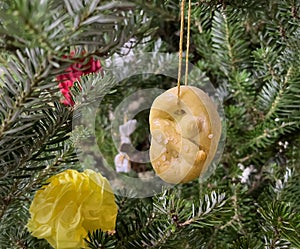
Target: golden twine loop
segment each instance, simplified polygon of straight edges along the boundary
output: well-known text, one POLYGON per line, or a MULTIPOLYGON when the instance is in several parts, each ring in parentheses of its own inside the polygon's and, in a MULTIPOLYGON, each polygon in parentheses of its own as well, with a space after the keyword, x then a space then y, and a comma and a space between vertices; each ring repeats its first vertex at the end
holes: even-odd
MULTIPOLYGON (((184 25, 184 20, 185 4, 185 0, 182 0, 181 5, 181 12, 180 32, 179 51, 179 55, 178 74, 178 79, 177 83, 178 91, 177 96, 178 94, 178 100, 180 96, 180 86, 182 65, 183 55, 182 57, 183 51, 183 45, 184 25)), ((185 74, 185 85, 189 84, 188 83, 188 69, 189 55, 190 39, 190 35, 191 15, 191 0, 189 0, 188 11, 188 15, 187 34, 186 55, 186 59, 185 74)))

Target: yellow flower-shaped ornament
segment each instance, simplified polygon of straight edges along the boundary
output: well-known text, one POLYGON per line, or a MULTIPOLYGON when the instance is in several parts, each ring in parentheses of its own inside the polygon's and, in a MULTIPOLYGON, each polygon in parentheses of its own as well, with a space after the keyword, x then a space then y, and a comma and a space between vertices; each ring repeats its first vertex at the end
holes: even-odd
POLYGON ((37 191, 30 207, 30 211, 31 217, 27 225, 28 229, 34 237, 46 239, 55 249, 66 249, 85 248, 84 238, 87 236, 88 232, 98 229, 105 231, 114 231, 117 214, 117 206, 108 180, 99 173, 89 170, 85 170, 82 174, 74 170, 67 170, 48 179, 47 184, 41 189, 37 191))

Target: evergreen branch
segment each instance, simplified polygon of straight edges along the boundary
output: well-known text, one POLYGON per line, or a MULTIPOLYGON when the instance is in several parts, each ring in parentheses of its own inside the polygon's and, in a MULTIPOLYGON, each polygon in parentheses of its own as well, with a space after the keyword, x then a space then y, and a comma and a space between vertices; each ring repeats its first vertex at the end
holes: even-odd
POLYGON ((282 134, 293 131, 295 129, 296 129, 299 124, 296 122, 286 122, 288 123, 283 122, 279 125, 276 125, 276 126, 270 129, 266 128, 267 129, 264 129, 262 134, 260 134, 251 140, 250 139, 250 143, 252 146, 265 147, 270 144, 280 135, 278 134, 282 134))
MULTIPOLYGON (((284 50, 282 51, 281 60, 287 65, 286 67, 290 66, 294 66, 295 68, 299 68, 300 64, 299 62, 300 56, 297 52, 300 48, 300 28, 298 27, 292 34, 287 41, 284 50)), ((291 7, 294 8, 294 7, 295 6, 291 7)), ((298 7, 299 9, 299 4, 298 7)))
POLYGON ((277 112, 276 114, 283 120, 291 120, 299 121, 300 117, 300 111, 299 107, 300 107, 299 101, 300 93, 300 74, 298 69, 297 68, 293 68, 289 75, 289 78, 286 79, 288 85, 283 97, 282 101, 278 102, 277 112))
POLYGON ((110 234, 106 232, 104 232, 100 230, 95 230, 97 231, 89 232, 88 233, 87 238, 84 239, 88 247, 88 248, 93 249, 111 249, 116 248, 116 246, 117 240, 110 234))
MULTIPOLYGON (((58 108, 54 111, 52 106, 48 106, 48 110, 42 110, 42 112, 38 112, 38 116, 40 120, 35 122, 34 125, 31 124, 28 131, 24 130, 24 124, 21 129, 14 129, 13 132, 17 138, 12 141, 12 136, 6 135, 2 140, 3 147, 0 147, 2 149, 1 153, 3 158, 2 158, 1 162, 5 163, 5 159, 8 167, 13 167, 17 169, 22 166, 31 159, 37 158, 38 156, 47 145, 55 142, 57 134, 58 133, 60 137, 59 141, 66 140, 68 137, 65 135, 70 131, 71 123, 67 121, 70 114, 67 109, 63 108, 63 109, 58 108), (15 159, 18 164, 17 165, 9 162, 13 154, 15 159), (17 147, 22 144, 21 148, 17 147), (47 125, 49 127, 46 129, 47 125), (34 143, 32 142, 34 139, 34 143)), ((60 104, 56 104, 57 108, 60 104)), ((30 115, 34 115, 33 111, 30 115)))
MULTIPOLYGON (((266 119, 270 118, 277 109, 278 108, 278 104, 281 103, 281 99, 284 95, 285 91, 287 87, 287 85, 290 79, 291 74, 292 74, 293 69, 294 68, 290 67, 287 72, 284 80, 280 86, 280 88, 275 98, 272 102, 273 102, 271 107, 265 116, 266 119)), ((263 90, 266 94, 268 91, 269 90, 263 89, 263 90)), ((269 89, 273 87, 269 85, 268 85, 267 87, 268 87, 269 89)))
POLYGON ((233 225, 236 221, 238 225, 238 230, 242 232, 245 236, 245 231, 242 224, 241 218, 242 216, 239 210, 238 199, 237 201, 238 195, 237 197, 236 187, 235 189, 234 187, 233 192, 234 190, 233 195, 231 198, 234 210, 234 214, 232 218, 225 224, 220 227, 221 230, 223 230, 227 227, 229 226, 233 226, 233 225))
POLYGON ((243 104, 249 111, 248 120, 251 119, 251 114, 255 115, 253 111, 255 109, 253 106, 253 102, 256 96, 256 91, 257 85, 251 71, 247 71, 250 67, 250 59, 248 46, 249 44, 245 36, 241 36, 245 29, 241 24, 241 19, 244 19, 237 13, 233 14, 231 11, 226 9, 226 10, 215 11, 212 23, 211 32, 213 59, 212 63, 218 65, 218 69, 214 70, 217 74, 221 74, 217 70, 221 70, 227 79, 220 77, 224 83, 223 83, 231 94, 231 98, 238 102, 243 102, 243 104), (239 22, 235 21, 239 18, 239 22))
POLYGON ((11 46, 11 52, 15 52, 16 48, 22 49, 30 47, 39 47, 47 51, 51 52, 52 57, 56 60, 61 60, 61 58, 71 46, 82 48, 83 45, 89 45, 85 47, 85 56, 90 57, 91 55, 104 56, 115 51, 127 41, 135 35, 139 40, 151 32, 149 26, 151 20, 144 15, 142 15, 136 5, 127 1, 125 2, 113 1, 113 2, 93 0, 83 2, 79 0, 69 1, 71 0, 60 1, 56 3, 50 0, 41 2, 37 0, 31 1, 24 3, 14 0, 6 9, 0 10, 0 18, 2 17, 3 26, 0 30, 0 35, 3 45, 6 50, 11 46), (12 33, 7 30, 11 28, 14 28, 12 33), (19 28, 23 25, 24 29, 19 28))
MULTIPOLYGON (((4 200, 0 203, 1 209, 0 216, 0 220, 3 218, 9 208, 9 206, 16 202, 23 197, 25 198, 25 201, 29 202, 31 197, 32 191, 40 188, 46 179, 53 174, 53 172, 57 173, 63 170, 63 165, 67 162, 74 158, 75 155, 72 147, 64 146, 63 150, 56 154, 55 157, 48 160, 44 159, 42 163, 36 163, 36 167, 34 162, 28 163, 29 167, 25 166, 16 170, 5 175, 5 177, 0 179, 1 195, 1 200, 4 200), (38 169, 39 166, 41 170, 33 174, 27 174, 30 172, 34 171, 38 169), (25 177, 20 177, 16 178, 15 175, 22 175, 25 177), (5 185, 10 187, 4 187, 5 185)), ((66 167, 69 168, 70 166, 66 167)))
POLYGON ((296 209, 299 210, 300 204, 300 190, 299 185, 300 175, 295 169, 287 168, 286 169, 283 179, 277 178, 274 179, 275 183, 271 185, 272 191, 276 197, 276 201, 281 201, 286 203, 290 203, 291 206, 296 209))
POLYGON ((85 7, 81 6, 82 9, 78 7, 78 3, 69 0, 65 0, 65 3, 70 15, 73 19, 74 26, 69 36, 70 37, 69 46, 74 46, 91 45, 85 49, 86 56, 96 55, 97 56, 107 56, 108 52, 111 55, 115 52, 126 42, 134 36, 139 39, 141 39, 145 36, 149 35, 152 31, 149 26, 151 20, 137 8, 137 5, 126 1, 120 2, 116 1, 104 3, 100 5, 98 0, 91 1, 90 4, 85 7), (137 28, 133 25, 128 25, 133 23, 137 24, 137 28), (98 30, 104 30, 101 32, 98 30))
POLYGON ((232 72, 238 69, 246 69, 248 66, 247 62, 249 59, 248 51, 247 48, 248 44, 241 35, 243 28, 238 24, 241 22, 234 22, 236 15, 230 15, 230 11, 221 10, 220 12, 216 11, 213 19, 211 31, 212 39, 212 45, 214 53, 214 57, 220 68, 226 76, 232 72))
MULTIPOLYGON (((52 67, 52 66, 48 64, 45 58, 41 57, 38 59, 42 60, 37 65, 37 56, 43 54, 43 50, 26 50, 26 58, 19 52, 19 61, 10 64, 12 69, 4 69, 4 78, 1 78, 3 86, 1 89, 0 95, 4 98, 1 102, 2 108, 2 116, 5 117, 1 120, 0 135, 0 140, 4 137, 6 132, 16 123, 16 120, 19 116, 24 110, 29 109, 30 105, 29 104, 33 105, 36 103, 31 99, 36 99, 36 96, 42 92, 39 89, 39 84, 43 83, 45 84, 44 80, 46 76, 44 70, 49 73, 52 67), (15 80, 13 77, 13 72, 18 72, 19 79, 15 80), (19 64, 23 62, 27 63, 24 67, 20 69, 19 64), (14 95, 13 98, 9 98, 9 92, 14 95), (29 78, 21 76, 23 74, 24 76, 26 72, 29 78), (34 68, 34 72, 32 71, 34 68)), ((48 87, 53 87, 55 83, 51 83, 48 87)))
POLYGON ((145 199, 138 200, 134 199, 123 199, 122 204, 123 208, 119 211, 117 219, 117 223, 116 236, 118 240, 118 248, 127 248, 134 243, 136 239, 141 233, 145 232, 147 233, 149 226, 152 226, 155 221, 152 211, 152 205, 145 199))
POLYGON ((270 46, 266 46, 262 45, 261 47, 257 49, 252 52, 254 59, 253 64, 255 68, 254 73, 258 78, 263 80, 264 81, 271 80, 271 79, 275 82, 279 81, 278 71, 276 68, 276 63, 277 59, 276 55, 275 48, 270 46))
POLYGON ((231 97, 235 99, 235 101, 244 103, 244 107, 245 107, 247 112, 246 117, 243 118, 248 121, 252 119, 252 115, 257 115, 257 113, 252 111, 256 109, 252 106, 256 96, 256 86, 255 81, 252 76, 250 72, 248 72, 245 70, 241 71, 237 70, 233 72, 231 72, 230 79, 232 92, 231 97))
POLYGON ((279 89, 279 83, 276 81, 272 79, 270 82, 263 86, 263 88, 262 88, 258 98, 258 102, 257 106, 259 106, 260 110, 269 110, 266 115, 270 118, 270 115, 274 113, 275 108, 273 107, 275 106, 279 103, 278 102, 276 104, 276 98, 277 100, 277 101, 281 98, 284 91, 282 90, 284 89, 279 89))
POLYGON ((169 232, 170 228, 168 227, 172 227, 173 233, 178 233, 178 235, 184 232, 184 228, 190 226, 198 229, 207 227, 212 226, 219 223, 218 219, 210 218, 216 210, 220 210, 220 208, 225 204, 224 197, 225 199, 225 194, 218 195, 213 191, 210 196, 206 195, 205 196, 204 200, 200 200, 199 206, 193 203, 187 202, 176 196, 176 194, 172 194, 165 192, 154 201, 154 213, 159 216, 163 215, 165 221, 160 230, 155 244, 152 240, 147 243, 148 248, 150 246, 160 248, 160 246, 165 245, 171 246, 173 242, 172 233, 169 232))
POLYGON ((298 24, 298 18, 294 15, 292 9, 298 4, 293 3, 293 1, 279 1, 269 6, 269 11, 265 15, 266 28, 265 33, 265 37, 263 37, 262 43, 267 43, 272 44, 276 47, 278 51, 284 49, 284 45, 288 42, 297 28, 298 24))
POLYGON ((150 0, 146 2, 141 0, 130 0, 130 2, 134 2, 136 4, 142 7, 145 11, 150 12, 156 16, 158 16, 163 19, 168 21, 170 20, 174 20, 175 18, 173 14, 172 16, 172 12, 174 12, 174 9, 177 13, 178 9, 178 5, 176 1, 166 0, 168 1, 160 1, 152 0, 152 4, 150 0))
POLYGON ((244 236, 239 236, 239 238, 237 240, 233 242, 232 247, 232 248, 247 249, 259 249, 263 248, 263 244, 262 241, 259 240, 259 238, 257 238, 256 234, 248 234, 244 236))
MULTIPOLYGON (((195 208, 194 204, 192 205, 193 209, 192 211, 191 218, 190 218, 182 223, 179 223, 179 226, 185 226, 190 224, 195 223, 196 227, 206 226, 210 225, 210 223, 205 221, 206 222, 202 223, 202 218, 214 211, 214 209, 218 209, 222 207, 226 203, 225 198, 225 193, 219 195, 215 192, 213 191, 209 197, 209 195, 205 195, 204 200, 206 201, 200 200, 200 204, 198 209, 198 213, 196 214, 194 210, 195 208)), ((214 225, 220 222, 216 220, 215 221, 211 223, 211 226, 213 223, 214 225)))
POLYGON ((299 174, 300 168, 300 136, 297 137, 294 141, 290 142, 291 144, 287 153, 287 155, 289 159, 288 161, 289 167, 294 168, 299 174))
MULTIPOLYGON (((44 32, 43 28, 45 24, 49 24, 49 20, 53 20, 53 16, 57 17, 57 13, 60 13, 59 9, 51 9, 50 1, 44 1, 42 2, 35 0, 27 2, 15 0, 10 2, 8 6, 0 11, 1 20, 3 24, 2 28, 0 29, 0 33, 4 42, 13 47, 21 48, 31 47, 31 48, 39 46, 47 51, 54 51, 54 47, 50 40, 48 36, 51 33, 44 32), (13 29, 13 32, 8 31, 9 29, 13 29)), ((61 22, 65 20, 58 18, 61 22)), ((5 48, 8 49, 9 48, 5 44, 5 48)), ((56 19, 56 23, 59 24, 57 20, 56 19)), ((16 52, 12 50, 11 52, 16 52)))
POLYGON ((265 209, 261 207, 257 210, 262 217, 264 221, 262 228, 265 231, 273 235, 271 240, 268 243, 266 240, 266 246, 271 249, 275 249, 281 244, 286 244, 286 242, 290 242, 295 248, 299 248, 300 244, 300 239, 299 227, 300 229, 299 221, 300 217, 299 214, 295 213, 289 205, 284 203, 278 202, 269 203, 265 209))
MULTIPOLYGON (((208 6, 204 4, 200 4, 194 7, 192 11, 192 21, 194 21, 194 25, 191 26, 192 32, 194 33, 193 38, 193 44, 198 54, 204 59, 198 61, 197 64, 198 67, 209 75, 213 76, 214 75, 219 76, 220 74, 218 64, 216 64, 213 54, 212 39, 211 31, 212 21, 214 15, 212 9, 208 6)), ((210 79, 213 81, 218 81, 215 79, 210 79)))
MULTIPOLYGON (((220 166, 207 183, 199 185, 194 182, 181 185, 152 198, 138 199, 124 198, 118 199, 119 210, 115 235, 110 235, 99 230, 90 231, 87 242, 91 248, 196 248, 200 249, 227 248, 255 249, 266 248, 300 248, 299 191, 299 144, 300 114, 299 103, 300 93, 299 52, 300 46, 299 11, 300 3, 294 0, 272 1, 246 0, 242 2, 237 0, 193 1, 191 59, 204 73, 190 73, 192 84, 198 86, 209 79, 215 85, 219 87, 218 93, 223 95, 227 121, 227 147, 220 166), (239 183, 241 172, 238 162, 243 163, 245 169, 257 169, 249 173, 246 183, 239 183), (224 194, 216 194, 215 190, 226 191, 230 197, 225 203, 224 194)), ((162 28, 154 35, 162 37, 165 52, 177 50, 177 25, 178 1, 169 0, 129 1, 88 0, 40 1, 9 0, 0 2, 0 58, 4 73, 0 75, 0 211, 0 248, 50 248, 46 241, 33 238, 24 227, 28 219, 28 208, 35 190, 42 186, 46 178, 66 168, 80 167, 72 147, 91 134, 87 127, 72 136, 72 145, 68 144, 71 126, 71 114, 74 109, 76 122, 81 108, 102 101, 97 114, 97 134, 102 147, 112 160, 117 151, 106 129, 111 125, 107 115, 123 98, 137 89, 156 86, 165 89, 173 85, 173 79, 161 76, 150 77, 145 74, 132 77, 117 84, 111 75, 87 75, 73 85, 72 92, 75 103, 74 108, 67 108, 59 104, 58 88, 55 76, 63 73, 70 64, 95 56, 111 56, 121 45, 134 36, 138 45, 143 36, 153 33, 158 25, 162 28), (64 58, 74 49, 74 58, 64 58)), ((166 63, 176 57, 166 53, 161 59, 159 53, 154 54, 146 64, 136 66, 158 73, 166 71, 166 63)), ((121 75, 128 78, 136 68, 128 63, 123 63, 121 75)), ((146 125, 133 135, 132 142, 148 132, 146 125)), ((157 48, 153 36, 146 51, 157 48)), ((141 46, 136 46, 132 53, 142 50, 141 46)), ((102 65, 104 73, 110 70, 102 65)), ((148 123, 144 118, 140 125, 148 123)))
MULTIPOLYGON (((201 200, 198 204, 192 203, 182 199, 175 192, 165 191, 163 193, 155 197, 154 196, 153 209, 151 204, 144 201, 135 201, 132 204, 132 200, 123 200, 122 203, 123 209, 119 212, 117 230, 118 248, 128 248, 128 246, 135 248, 167 248, 178 248, 178 242, 176 242, 176 238, 183 236, 187 231, 187 229, 196 229, 205 228, 220 223, 215 216, 225 203, 225 195, 212 192, 210 196, 206 195, 203 201, 201 200), (131 208, 129 209, 124 207, 124 201, 126 201, 131 208)), ((181 241, 181 243, 185 243, 189 244, 189 241, 181 241)), ((198 243, 201 238, 199 236, 198 243)))

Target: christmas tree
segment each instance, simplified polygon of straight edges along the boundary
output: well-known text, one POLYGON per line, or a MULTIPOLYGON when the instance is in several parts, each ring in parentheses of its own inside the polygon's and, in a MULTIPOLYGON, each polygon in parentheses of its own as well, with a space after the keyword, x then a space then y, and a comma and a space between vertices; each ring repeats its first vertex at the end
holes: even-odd
POLYGON ((79 247, 92 248, 286 248, 300 248, 300 2, 295 0, 248 0, 242 1, 213 0, 191 1, 191 15, 188 17, 188 4, 185 5, 184 19, 192 24, 184 29, 183 51, 187 51, 186 34, 190 30, 189 53, 189 85, 203 89, 216 103, 222 120, 222 133, 215 159, 209 167, 206 175, 188 182, 171 185, 156 177, 148 156, 151 139, 149 129, 149 110, 154 99, 164 91, 176 86, 178 55, 180 39, 180 1, 165 0, 133 1, 67 0, 62 1, 46 0, 8 0, 0 2, 0 57, 1 61, 0 94, 0 248, 79 248, 75 246, 63 247, 61 240, 69 240, 67 233, 58 238, 58 224, 65 227, 61 231, 70 232, 79 218, 81 226, 76 226, 75 233, 84 228, 85 235, 79 247), (39 219, 49 219, 47 231, 33 231, 40 211, 39 219), (64 204, 58 204, 57 198, 65 195, 70 181, 75 183, 71 200, 62 198, 64 204), (44 210, 38 209, 47 203, 43 195, 49 189, 50 203, 44 210), (64 213, 53 211, 55 204, 64 206, 64 213), (87 216, 94 218, 87 226, 87 216), (102 224, 94 226, 95 218, 102 224), (74 209, 74 216, 67 212, 74 209), (79 205, 83 211, 78 215, 79 205), (111 195, 109 184, 115 195, 111 195), (48 239, 54 234, 53 240, 48 239))

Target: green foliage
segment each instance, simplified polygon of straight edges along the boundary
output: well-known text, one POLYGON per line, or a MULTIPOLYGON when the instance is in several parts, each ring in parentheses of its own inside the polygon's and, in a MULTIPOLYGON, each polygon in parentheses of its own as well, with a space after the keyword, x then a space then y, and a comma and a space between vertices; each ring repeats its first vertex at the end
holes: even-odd
POLYGON ((144 35, 146 29, 148 32, 147 22, 143 21, 144 25, 127 25, 132 24, 140 23, 145 19, 143 15, 135 15, 134 11, 135 5, 127 1, 122 2, 98 1, 100 0, 86 1, 45 1, 41 2, 37 0, 28 2, 20 0, 16 0, 5 6, 1 13, 1 17, 3 24, 1 31, 4 47, 8 50, 13 52, 14 48, 36 47, 37 46, 52 53, 53 59, 57 60, 62 55, 68 51, 67 49, 73 46, 85 46, 86 55, 93 53, 102 56, 113 52, 131 37, 131 33, 144 35))
POLYGON ((116 236, 120 239, 117 248, 182 248, 189 247, 193 248, 193 245, 201 246, 200 241, 206 242, 201 237, 195 238, 196 234, 201 235, 200 230, 209 227, 223 223, 218 217, 219 212, 226 212, 226 209, 221 211, 225 203, 225 195, 213 192, 209 195, 205 195, 203 199, 195 201, 184 200, 176 190, 165 190, 163 193, 148 199, 119 199, 120 210, 118 218, 117 227, 118 227, 116 236), (189 238, 189 234, 193 231, 194 235, 189 238), (129 213, 128 207, 131 207, 129 213))
POLYGON ((242 70, 247 67, 247 61, 249 58, 249 54, 247 38, 244 34, 245 29, 238 20, 239 17, 232 11, 226 11, 222 10, 220 11, 216 11, 213 17, 211 32, 212 46, 214 55, 219 69, 226 75, 237 70, 237 69, 242 70))
POLYGON ((111 249, 115 248, 117 241, 117 240, 112 238, 113 236, 100 230, 95 230, 97 231, 90 232, 89 231, 88 236, 85 240, 88 247, 92 249, 100 249, 102 248, 111 249))
MULTIPOLYGON (((201 86, 204 82, 211 81, 224 107, 227 132, 226 147, 215 173, 205 182, 195 181, 180 185, 147 198, 135 198, 135 193, 116 193, 116 199, 119 209, 115 234, 98 230, 89 232, 86 242, 89 248, 248 248, 300 248, 300 209, 300 56, 299 1, 287 0, 280 1, 248 0, 242 1, 204 0, 192 1, 191 50, 190 59, 199 71, 190 75, 191 84, 201 86)), ((179 1, 106 1, 92 0, 38 1, 9 0, 0 2, 0 62, 1 66, 0 91, 0 248, 51 248, 45 240, 39 240, 31 236, 26 228, 29 207, 34 194, 50 176, 68 168, 82 170, 85 163, 103 164, 93 156, 99 147, 107 160, 107 167, 114 169, 113 160, 118 151, 113 142, 110 131, 112 123, 109 115, 123 99, 139 89, 154 88, 167 89, 176 85, 173 79, 160 75, 160 70, 168 68, 177 58, 173 53, 178 51, 179 1), (76 61, 119 56, 121 46, 132 38, 137 41, 132 51, 139 59, 138 51, 153 52, 145 65, 136 65, 158 73, 154 75, 146 74, 134 75, 131 63, 124 63, 120 75, 109 73, 110 68, 103 65, 105 73, 86 75, 73 85, 72 95, 76 104, 72 107, 63 106, 56 77, 76 61), (91 111, 89 104, 100 102, 95 119, 86 121, 97 126, 92 132, 89 127, 72 127, 81 117, 80 109, 91 111), (79 164, 77 147, 96 133, 97 146, 89 146, 89 157, 79 164), (73 58, 65 58, 71 51, 76 51, 73 58), (129 75, 127 79, 118 82, 118 78, 129 75), (157 52, 166 52, 163 57, 157 52)), ((139 126, 131 138, 135 147, 148 148, 148 112, 143 112, 137 117, 139 126)), ((130 177, 137 177, 140 172, 132 170, 130 177)), ((143 169, 148 172, 152 169, 148 163, 143 169)))
MULTIPOLYGON (((1 2, 0 15, 1 24, 0 33, 0 59, 1 63, 0 94, 0 163, 1 167, 0 182, 0 209, 1 229, 0 242, 1 248, 46 248, 45 243, 31 238, 24 226, 28 217, 27 209, 35 191, 41 186, 48 177, 67 168, 81 169, 74 147, 69 138, 72 127, 72 118, 73 110, 61 104, 58 83, 54 77, 63 72, 70 64, 80 59, 88 59, 92 56, 101 56, 114 53, 126 41, 134 36, 139 40, 150 32, 148 26, 150 22, 142 11, 131 2, 91 1, 24 1, 14 0, 1 2), (22 207, 25 207, 21 225, 18 212, 22 207), (72 59, 63 57, 71 51, 77 51, 72 59)), ((106 94, 99 83, 98 93, 106 94)), ((99 82, 97 76, 89 78, 93 82, 99 82)), ((109 82, 104 78, 102 86, 109 82)))
POLYGON ((245 236, 241 236, 235 241, 233 243, 230 247, 231 248, 250 249, 248 248, 255 249, 259 249, 263 247, 263 243, 255 237, 245 236))
POLYGON ((266 243, 269 248, 274 248, 276 244, 276 246, 281 246, 283 247, 290 244, 293 248, 300 248, 300 237, 299 235, 300 227, 299 223, 300 217, 299 213, 292 209, 291 206, 285 203, 272 202, 266 206, 268 207, 258 209, 258 211, 261 215, 263 219, 262 229, 268 234, 266 243))

